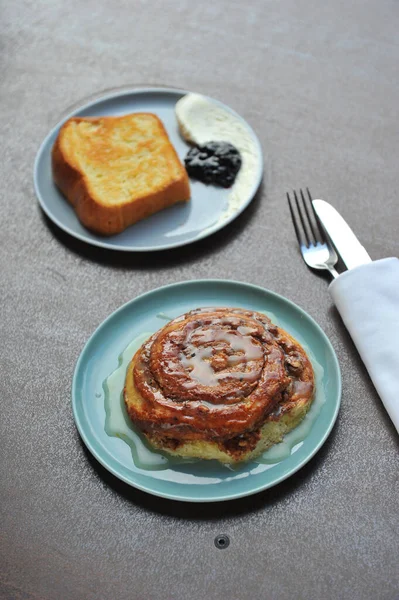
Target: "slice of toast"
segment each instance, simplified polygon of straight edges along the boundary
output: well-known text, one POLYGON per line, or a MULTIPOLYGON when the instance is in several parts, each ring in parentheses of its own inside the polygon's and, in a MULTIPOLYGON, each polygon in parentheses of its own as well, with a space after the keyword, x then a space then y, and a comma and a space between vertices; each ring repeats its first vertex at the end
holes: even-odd
POLYGON ((61 128, 52 151, 52 170, 55 183, 73 206, 82 225, 99 234, 108 235, 117 234, 138 221, 177 202, 186 201, 190 198, 190 188, 187 173, 180 161, 161 121, 156 115, 149 113, 134 113, 118 117, 71 118, 61 128))

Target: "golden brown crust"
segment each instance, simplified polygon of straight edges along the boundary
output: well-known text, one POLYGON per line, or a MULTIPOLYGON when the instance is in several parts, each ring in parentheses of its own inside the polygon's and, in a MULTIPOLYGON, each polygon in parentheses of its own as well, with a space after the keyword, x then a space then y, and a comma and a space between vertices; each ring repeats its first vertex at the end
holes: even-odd
POLYGON ((299 343, 282 329, 273 325, 265 315, 241 309, 210 308, 193 311, 174 320, 157 332, 138 350, 128 367, 124 392, 125 404, 130 418, 155 447, 184 456, 199 456, 234 462, 252 457, 268 447, 265 438, 271 434, 272 444, 276 432, 282 435, 297 423, 306 413, 313 398, 314 378, 311 363, 299 343))
MULTIPOLYGON (((61 128, 52 150, 52 168, 53 178, 56 184, 74 208, 79 219, 85 227, 101 235, 115 235, 140 220, 177 202, 186 201, 190 198, 190 188, 187 173, 182 165, 161 121, 157 116, 150 113, 135 113, 124 117, 76 118, 69 119, 61 128), (77 124, 105 125, 104 140, 101 148, 103 155, 97 150, 94 156, 97 164, 103 165, 109 179, 112 179, 112 171, 108 164, 107 136, 123 121, 129 118, 136 120, 144 117, 150 117, 154 120, 156 133, 164 142, 163 148, 167 155, 166 159, 171 167, 170 172, 165 171, 161 184, 152 184, 151 179, 151 169, 156 169, 156 153, 153 154, 145 169, 149 171, 147 191, 126 201, 122 193, 120 201, 112 204, 106 203, 96 195, 89 174, 77 166, 70 148, 67 147, 66 140, 71 135, 70 128, 77 124)), ((111 136, 108 141, 112 145, 111 136)))

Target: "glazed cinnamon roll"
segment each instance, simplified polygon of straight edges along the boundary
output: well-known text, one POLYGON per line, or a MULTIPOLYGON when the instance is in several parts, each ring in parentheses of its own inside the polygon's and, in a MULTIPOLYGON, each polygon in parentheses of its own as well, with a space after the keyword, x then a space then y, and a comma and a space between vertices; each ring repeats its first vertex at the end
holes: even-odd
POLYGON ((311 364, 304 350, 294 338, 271 322, 264 314, 237 308, 200 308, 176 318, 150 337, 136 353, 128 366, 124 391, 125 406, 132 421, 154 447, 179 456, 218 460, 224 463, 234 463, 255 458, 270 446, 282 440, 283 436, 300 422, 310 407, 314 392, 314 376, 311 364))

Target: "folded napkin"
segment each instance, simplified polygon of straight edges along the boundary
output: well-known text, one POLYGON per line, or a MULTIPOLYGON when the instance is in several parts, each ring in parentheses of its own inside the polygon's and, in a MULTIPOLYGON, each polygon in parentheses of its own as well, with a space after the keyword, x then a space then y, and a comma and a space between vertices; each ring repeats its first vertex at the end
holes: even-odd
POLYGON ((387 258, 362 265, 344 272, 329 285, 330 293, 366 367, 378 393, 386 409, 399 433, 399 260, 395 258, 387 258))

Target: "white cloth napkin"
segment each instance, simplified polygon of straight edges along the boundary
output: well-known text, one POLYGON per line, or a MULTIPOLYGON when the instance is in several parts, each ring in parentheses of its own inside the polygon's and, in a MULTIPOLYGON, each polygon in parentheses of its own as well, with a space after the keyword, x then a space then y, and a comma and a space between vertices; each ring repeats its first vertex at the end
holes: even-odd
POLYGON ((344 272, 330 284, 329 290, 344 322, 368 371, 378 393, 392 421, 399 433, 399 260, 395 258, 387 258, 369 263, 344 272))

